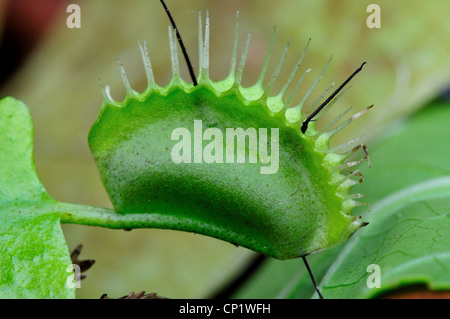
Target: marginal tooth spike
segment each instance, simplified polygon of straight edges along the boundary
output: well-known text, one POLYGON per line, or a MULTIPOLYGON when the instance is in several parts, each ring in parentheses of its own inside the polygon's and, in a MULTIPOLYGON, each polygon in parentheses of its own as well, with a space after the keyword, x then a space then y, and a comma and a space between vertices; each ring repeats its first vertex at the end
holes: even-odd
POLYGON ((150 58, 147 47, 146 41, 144 41, 144 44, 138 41, 145 70, 147 78, 148 86, 150 88, 154 86, 155 82, 151 63, 150 58))
POLYGON ((104 102, 108 104, 113 104, 119 106, 121 106, 120 103, 119 103, 112 98, 110 91, 110 87, 109 85, 103 86, 103 84, 101 80, 99 78, 99 83, 103 97, 104 97, 104 102))
POLYGON ((278 77, 280 73, 281 69, 283 65, 290 46, 291 38, 289 38, 284 50, 284 51, 278 65, 277 66, 265 90, 265 94, 268 96, 269 96, 278 77))
POLYGON ((334 147, 327 150, 327 153, 334 153, 339 150, 352 144, 363 138, 363 136, 360 136, 334 147))
POLYGON ((332 127, 347 114, 354 108, 352 107, 350 107, 347 109, 338 116, 324 127, 323 130, 323 131, 327 131, 332 127))
MULTIPOLYGON (((294 78, 297 73, 300 66, 306 54, 306 52, 311 40, 311 38, 310 37, 305 48, 301 56, 297 62, 295 66, 292 70, 289 76, 287 81, 280 92, 280 93, 284 100, 284 98, 286 93, 294 78)), ((307 73, 305 72, 301 79, 303 82, 304 75, 307 73)), ((288 102, 287 106, 289 104, 288 102)))
POLYGON ((237 11, 236 15, 235 30, 231 59, 230 69, 229 73, 229 77, 235 78, 237 61, 238 38, 239 36, 239 11, 237 11))
POLYGON ((361 163, 365 158, 360 159, 362 160, 348 162, 344 164, 343 164, 340 166, 338 166, 339 169, 343 169, 352 167, 357 165, 361 163))
POLYGON ((350 153, 355 152, 360 149, 364 150, 365 156, 363 159, 367 159, 369 169, 370 167, 371 169, 371 164, 369 155, 367 147, 365 144, 359 144, 358 146, 354 147, 350 153))
POLYGON ((295 96, 302 83, 304 79, 307 74, 308 73, 312 70, 310 67, 309 69, 305 71, 297 83, 293 91, 288 99, 286 103, 286 107, 288 107, 291 103, 295 96))
POLYGON ((105 87, 105 91, 108 98, 112 103, 116 103, 116 101, 112 98, 111 93, 111 89, 109 85, 106 85, 105 87))
POLYGON ((335 84, 335 82, 331 82, 333 83, 314 101, 312 105, 308 108, 307 113, 309 113, 316 108, 316 107, 320 102, 328 93, 334 86, 335 84))
MULTIPOLYGON (((344 90, 341 92, 334 98, 324 107, 314 116, 314 119, 317 120, 331 108, 351 87, 350 85, 349 87, 344 90)), ((329 126, 330 127, 333 125, 329 126)))
POLYGON ((348 195, 347 196, 346 198, 349 199, 356 199, 365 198, 366 196, 365 194, 357 193, 348 195))
POLYGON ((99 85, 103 96, 105 101, 110 102, 112 102, 112 99, 109 94, 108 95, 102 82, 101 79, 98 79, 99 85))
POLYGON ((357 184, 359 184, 363 183, 364 179, 364 175, 358 172, 358 173, 354 175, 359 177, 361 178, 357 181, 353 181, 357 184))
POLYGON ((109 100, 109 98, 106 93, 105 89, 102 82, 100 78, 99 77, 98 81, 102 94, 104 98, 104 100, 109 100))
MULTIPOLYGON (((161 4, 162 4, 167 14, 171 24, 175 32, 174 38, 176 37, 178 41, 189 71, 190 76, 193 82, 193 86, 195 86, 198 84, 193 67, 191 63, 187 52, 181 37, 181 35, 171 14, 170 11, 163 0, 161 0, 161 4)), ((178 80, 176 77, 174 81, 179 81, 181 80, 178 76, 178 80)), ((177 58, 177 62, 178 64, 178 60, 177 58)), ((173 47, 177 48, 176 46, 173 47)))
POLYGON ((359 144, 346 154, 345 155, 344 159, 348 158, 355 153, 360 149, 362 149, 364 151, 365 155, 363 158, 357 161, 353 161, 345 163, 339 166, 338 165, 338 169, 345 169, 360 164, 363 160, 367 160, 369 169, 371 166, 371 164, 369 155, 367 147, 363 144, 359 144))
POLYGON ((316 79, 312 86, 310 88, 305 95, 300 103, 299 102, 300 110, 303 106, 303 105, 312 93, 316 87, 323 76, 326 70, 332 59, 332 56, 331 56, 322 71, 316 79))
POLYGON ((275 37, 276 32, 276 28, 274 25, 271 38, 269 46, 267 52, 265 60, 263 64, 262 70, 256 84, 257 85, 261 88, 263 87, 263 83, 266 75, 267 73, 268 67, 270 60, 273 48, 275 37))
POLYGON ((199 61, 199 66, 200 66, 197 80, 200 81, 202 76, 203 54, 203 30, 202 32, 203 27, 202 22, 202 18, 201 11, 199 11, 198 14, 198 41, 199 61))
POLYGON ((354 207, 363 206, 369 206, 370 208, 370 204, 369 203, 356 201, 350 199, 352 203, 352 204, 354 207))
POLYGON ((353 155, 354 154, 359 150, 362 149, 367 157, 369 157, 368 150, 365 144, 360 144, 354 147, 349 151, 342 155, 346 156, 343 158, 346 159, 353 155))
POLYGON ((252 27, 251 25, 248 32, 247 39, 245 45, 244 50, 242 54, 240 63, 236 73, 236 79, 235 83, 238 84, 240 84, 242 79, 243 72, 247 57, 252 33, 252 27))
POLYGON ((302 133, 305 134, 308 127, 308 123, 312 121, 317 114, 332 100, 333 100, 338 93, 350 82, 353 77, 361 71, 366 62, 363 62, 360 67, 353 72, 339 87, 339 88, 334 91, 313 113, 307 117, 307 119, 302 123, 301 128, 302 133))
POLYGON ((336 134, 336 133, 340 131, 347 126, 353 121, 360 117, 360 116, 364 114, 374 106, 372 105, 355 114, 350 118, 334 129, 324 133, 330 136, 332 136, 336 134))
POLYGON ((203 46, 202 63, 202 70, 201 74, 202 74, 201 80, 203 79, 205 80, 209 78, 209 58, 210 44, 209 46, 210 38, 210 23, 209 12, 208 9, 206 13, 205 32, 205 38, 203 46))
POLYGON ((117 64, 118 62, 119 68, 121 73, 122 81, 126 89, 127 96, 128 95, 135 95, 135 91, 131 88, 128 78, 127 78, 125 70, 119 59, 117 59, 117 64))
POLYGON ((359 170, 356 170, 347 175, 343 178, 334 184, 336 185, 340 185, 349 180, 354 182, 361 183, 362 183, 363 179, 363 175, 359 172, 361 170, 357 169, 359 170), (350 178, 354 176, 358 176, 360 177, 360 181, 358 182, 354 180, 350 180, 352 179, 350 178))
POLYGON ((177 45, 175 32, 169 24, 168 28, 170 47, 171 58, 172 66, 172 76, 175 82, 178 82, 180 78, 179 62, 178 55, 178 49, 177 45))
POLYGON ((326 70, 332 59, 332 56, 331 56, 322 71, 316 79, 315 81, 303 98, 296 106, 291 108, 286 111, 286 118, 290 123, 294 123, 300 121, 302 117, 301 112, 304 104, 316 87, 323 76, 326 70))
MULTIPOLYGON (((358 206, 368 206, 368 204, 353 200, 354 199, 345 199, 342 204, 341 206, 343 210, 352 209, 353 209, 358 206)), ((363 227, 367 225, 368 223, 357 220, 360 218, 354 217, 355 219, 354 224, 356 221, 356 223, 359 227, 363 227)))

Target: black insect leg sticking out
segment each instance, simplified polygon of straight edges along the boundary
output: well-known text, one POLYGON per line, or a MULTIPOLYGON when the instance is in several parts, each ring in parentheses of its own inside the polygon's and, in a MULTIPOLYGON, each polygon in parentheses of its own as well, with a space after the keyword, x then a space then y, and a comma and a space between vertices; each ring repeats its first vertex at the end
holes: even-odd
POLYGON ((168 16, 173 28, 174 29, 179 43, 183 54, 187 64, 189 71, 191 77, 193 82, 193 85, 196 86, 198 85, 194 71, 185 47, 180 34, 173 18, 168 8, 163 0, 160 0, 160 1, 164 8, 168 16))
POLYGON ((333 92, 313 113, 305 120, 302 124, 301 130, 303 134, 305 133, 308 127, 309 122, 312 121, 315 116, 333 99, 350 81, 355 75, 361 71, 366 62, 364 62, 359 68, 342 83, 340 87, 333 92))

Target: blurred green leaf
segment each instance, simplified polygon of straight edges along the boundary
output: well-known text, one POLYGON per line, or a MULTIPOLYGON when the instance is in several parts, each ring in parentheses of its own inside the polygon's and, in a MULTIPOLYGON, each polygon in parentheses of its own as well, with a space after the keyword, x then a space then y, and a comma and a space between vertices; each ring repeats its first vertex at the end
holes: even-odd
POLYGON ((26 106, 20 101, 8 97, 0 100, 0 139, 1 143, 0 158, 0 298, 75 298, 75 289, 67 287, 66 282, 70 274, 71 261, 68 250, 59 222, 60 213, 50 210, 46 206, 55 204, 54 200, 49 197, 40 182, 36 174, 33 161, 33 130, 31 118, 26 106))
POLYGON ((349 241, 333 263, 325 276, 322 291, 325 298, 364 298, 373 297, 388 290, 397 289, 405 285, 426 284, 430 290, 450 289, 450 270, 447 265, 450 261, 450 250, 448 244, 450 237, 450 177, 443 177, 414 185, 395 193, 377 204, 366 218, 372 221, 369 225, 349 241), (379 265, 381 288, 369 288, 367 282, 372 272, 368 272, 367 267, 373 264, 379 265))
POLYGON ((374 203, 387 196, 406 187, 431 179, 443 176, 450 175, 450 104, 446 102, 434 102, 413 116, 391 125, 391 129, 379 138, 379 144, 369 150, 371 161, 373 165, 372 169, 363 168, 366 182, 354 187, 354 191, 366 194, 368 203, 374 203))
MULTIPOLYGON (((374 204, 372 209, 362 217, 370 222, 368 226, 360 230, 344 245, 308 257, 316 279, 322 282, 322 291, 325 298, 361 298, 374 297, 387 290, 397 289, 405 285, 424 284, 433 290, 450 289, 450 270, 445 266, 450 260, 450 250, 448 246, 450 234, 450 163, 448 159, 450 155, 450 104, 443 102, 436 102, 409 119, 397 124, 388 134, 380 138, 381 142, 370 150, 372 169, 362 168, 366 181, 353 189, 367 195, 367 201, 374 204), (367 267, 372 264, 378 264, 381 269, 381 289, 369 289, 366 284, 368 276, 367 267)), ((260 271, 234 296, 246 298, 252 296, 258 298, 290 297, 294 298, 311 296, 314 291, 304 268, 299 261, 293 268, 292 264, 269 260, 260 271)))
POLYGON ((398 288, 402 285, 410 284, 426 284, 429 289, 450 289, 450 271, 445 266, 450 257, 448 242, 450 234, 450 198, 448 177, 442 177, 450 175, 450 125, 450 104, 442 102, 437 102, 424 109, 409 120, 400 125, 390 137, 386 137, 371 153, 373 168, 364 172, 367 183, 362 184, 354 190, 367 194, 367 200, 375 204, 371 212, 364 217, 371 223, 347 243, 324 280, 324 293, 330 297, 372 297, 384 290, 398 288), (370 264, 378 264, 381 268, 381 289, 367 289, 366 280, 368 274, 365 268, 370 264), (346 289, 339 289, 336 280, 340 280, 340 284, 345 285, 346 289), (355 273, 359 273, 358 284, 355 279, 355 273))

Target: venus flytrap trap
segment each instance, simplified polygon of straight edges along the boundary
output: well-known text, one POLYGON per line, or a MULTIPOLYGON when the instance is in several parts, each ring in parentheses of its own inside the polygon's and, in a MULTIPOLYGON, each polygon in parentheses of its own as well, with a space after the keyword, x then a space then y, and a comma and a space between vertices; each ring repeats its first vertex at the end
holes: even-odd
MULTIPOLYGON (((356 174, 346 170, 361 161, 345 161, 357 148, 347 153, 338 154, 329 150, 330 138, 365 111, 358 113, 336 128, 323 132, 316 130, 312 118, 333 100, 346 83, 360 70, 362 66, 345 82, 309 118, 302 114, 302 107, 307 98, 291 109, 284 103, 285 95, 273 97, 269 95, 280 70, 287 52, 287 47, 267 86, 263 86, 272 47, 271 43, 260 78, 255 86, 244 88, 240 84, 250 41, 247 40, 239 66, 236 71, 237 45, 233 46, 231 72, 225 81, 215 82, 209 78, 209 16, 206 17, 205 40, 201 37, 203 25, 199 25, 200 59, 201 70, 197 79, 198 85, 187 84, 180 76, 175 30, 169 29, 172 65, 172 79, 166 87, 160 87, 154 81, 150 61, 145 46, 140 46, 149 83, 143 94, 132 90, 122 65, 120 70, 127 93, 124 101, 119 103, 111 98, 108 87, 102 88, 105 99, 99 117, 92 127, 89 136, 89 144, 98 166, 103 182, 117 212, 124 215, 149 214, 156 220, 158 216, 173 217, 174 223, 157 223, 152 226, 190 231, 216 237, 279 259, 286 259, 300 257, 344 242, 358 229, 366 224, 351 215, 352 208, 360 204, 352 199, 357 196, 349 194, 350 187, 360 182, 351 178, 356 174), (277 169, 266 173, 267 153, 262 156, 261 149, 266 143, 277 158, 277 169), (258 144, 256 130, 265 133, 272 131, 271 138, 260 135, 258 144), (203 151, 202 140, 211 140, 203 151)), ((324 72, 324 68, 307 94, 311 94, 324 72)), ((239 37, 236 30, 235 43, 239 37)))
MULTIPOLYGON (((196 78, 187 58, 193 84, 188 83, 180 77, 177 39, 182 43, 177 28, 168 27, 173 76, 167 86, 161 87, 155 81, 146 44, 138 43, 149 85, 142 94, 132 89, 123 66, 119 63, 120 72, 127 93, 123 102, 112 100, 109 87, 101 84, 104 100, 98 118, 91 128, 88 141, 105 187, 114 206, 114 210, 58 202, 49 196, 37 178, 32 159, 32 137, 31 120, 25 105, 11 97, 0 101, 1 135, 5 145, 1 152, 2 164, 1 214, 8 220, 2 226, 0 241, 2 246, 1 295, 5 297, 74 297, 74 288, 64 286, 63 274, 70 260, 59 223, 72 223, 120 229, 147 228, 172 229, 197 233, 217 238, 281 260, 302 257, 343 243, 356 231, 367 224, 351 214, 354 207, 362 204, 356 200, 363 195, 350 193, 351 188, 362 181, 362 174, 349 169, 368 157, 366 147, 362 144, 346 152, 338 152, 356 143, 356 139, 330 149, 329 144, 333 136, 369 109, 365 109, 336 126, 348 110, 320 131, 316 129, 316 120, 342 97, 344 87, 362 68, 364 63, 318 107, 319 103, 333 89, 334 84, 309 106, 309 114, 303 110, 331 60, 325 66, 298 105, 291 105, 296 93, 310 69, 305 70, 288 97, 287 92, 300 70, 309 42, 279 93, 271 95, 288 52, 289 42, 272 75, 267 79, 268 68, 275 37, 275 30, 260 75, 255 85, 244 88, 241 84, 251 36, 249 31, 239 66, 237 57, 239 23, 237 18, 229 75, 222 81, 214 82, 209 77, 209 48, 210 26, 208 13, 204 27, 199 13, 199 72, 196 78), (365 154, 362 160, 350 162, 349 158, 362 148, 365 154), (28 228, 27 236, 35 236, 40 245, 21 237, 28 228), (31 266, 40 260, 39 269, 31 266), (47 271, 46 281, 42 282, 42 276, 47 271)), ((181 50, 188 57, 183 44, 181 50)))

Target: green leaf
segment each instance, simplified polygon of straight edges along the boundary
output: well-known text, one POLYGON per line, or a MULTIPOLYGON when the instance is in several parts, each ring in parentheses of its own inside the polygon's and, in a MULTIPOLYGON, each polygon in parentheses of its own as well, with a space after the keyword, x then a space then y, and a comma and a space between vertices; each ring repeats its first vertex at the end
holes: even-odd
POLYGON ((0 167, 0 207, 7 206, 13 202, 19 200, 22 202, 26 201, 34 202, 46 197, 46 193, 37 176, 34 165, 33 156, 33 130, 32 121, 27 108, 23 103, 10 97, 6 97, 0 101, 0 134, 1 138, 0 167))
POLYGON ((367 183, 357 187, 357 191, 365 193, 369 202, 375 203, 372 210, 365 218, 370 221, 370 225, 351 239, 331 267, 323 282, 324 294, 330 298, 358 298, 373 297, 387 290, 396 289, 404 285, 425 284, 429 289, 436 290, 450 289, 450 271, 445 265, 449 263, 450 253, 448 243, 450 232, 450 187, 449 183, 450 165, 448 159, 450 155, 449 141, 450 133, 450 109, 448 103, 438 102, 420 112, 400 127, 394 135, 386 138, 371 154, 373 169, 364 171, 367 183), (365 272, 369 264, 378 264, 381 269, 381 289, 367 289, 366 281, 370 273, 365 272))
POLYGON ((426 284, 429 288, 434 290, 450 288, 450 272, 448 266, 450 262, 450 250, 448 244, 450 237, 450 177, 444 177, 411 186, 398 192, 379 202, 373 209, 370 215, 371 225, 350 240, 334 262, 324 279, 324 283, 322 291, 326 298, 362 298, 373 297, 388 290, 400 288, 404 285, 419 284, 426 284), (369 288, 367 283, 372 272, 367 272, 367 267, 373 264, 379 265, 381 272, 381 288, 369 288))
POLYGON ((60 213, 51 209, 56 202, 49 197, 37 176, 33 161, 33 129, 31 117, 26 106, 21 102, 10 97, 0 100, 0 214, 0 298, 74 298, 75 294, 74 288, 70 288, 65 284, 71 273, 67 271, 71 264, 69 252, 62 233, 59 221, 60 213))
POLYGON ((363 168, 363 173, 367 182, 354 187, 355 192, 361 192, 367 195, 367 202, 373 203, 403 188, 431 179, 443 176, 450 175, 450 128, 448 124, 450 120, 450 106, 448 102, 437 102, 430 105, 411 118, 404 121, 381 139, 381 143, 375 147, 369 149, 373 165, 372 169, 363 168))
MULTIPOLYGON (((360 230, 346 243, 333 249, 312 255, 308 259, 316 278, 320 283, 325 298, 365 298, 376 297, 381 293, 407 285, 424 284, 430 289, 437 290, 450 289, 450 270, 445 266, 449 263, 450 251, 448 245, 450 233, 450 178, 449 146, 450 130, 450 109, 448 103, 436 102, 397 126, 388 135, 383 137, 378 145, 370 148, 372 169, 362 168, 365 178, 365 182, 355 187, 355 191, 368 195, 366 201, 372 205, 371 211, 362 218, 370 222, 368 226, 360 230), (379 264, 381 271, 381 289, 369 289, 366 284, 369 274, 366 267, 372 264, 379 264)), ((269 260, 255 276, 234 296, 247 299, 254 292, 254 297, 272 298, 276 297, 291 298, 301 298, 311 296, 314 291, 304 267, 299 261, 296 268, 286 263, 269 260), (276 273, 283 273, 283 278, 275 283, 269 279, 276 273)))

